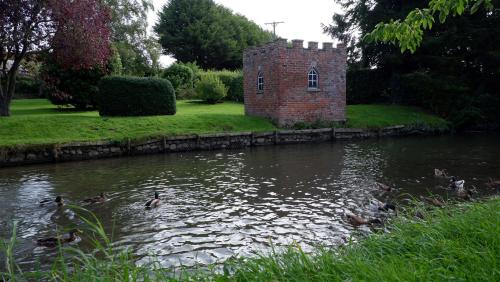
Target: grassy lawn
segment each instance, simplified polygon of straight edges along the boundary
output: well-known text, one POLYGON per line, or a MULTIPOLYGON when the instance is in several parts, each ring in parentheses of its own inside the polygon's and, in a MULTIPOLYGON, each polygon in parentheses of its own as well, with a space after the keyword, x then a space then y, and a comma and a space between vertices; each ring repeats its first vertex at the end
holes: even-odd
MULTIPOLYGON (((221 104, 211 105, 203 104, 190 101, 177 101, 177 114, 173 116, 125 117, 101 118, 96 111, 87 112, 77 111, 67 108, 59 109, 42 98, 32 100, 14 100, 11 108, 13 116, 6 118, 0 118, 0 146, 61 143, 75 141, 91 141, 108 139, 113 140, 122 140, 126 138, 141 138, 150 136, 191 134, 223 132, 264 131, 276 130, 275 126, 266 120, 261 118, 244 116, 243 104, 227 102, 221 104)), ((423 124, 432 127, 441 127, 446 126, 446 121, 413 108, 398 106, 376 105, 355 105, 348 107, 348 121, 347 126, 361 128, 374 128, 395 125, 404 125, 423 124)))

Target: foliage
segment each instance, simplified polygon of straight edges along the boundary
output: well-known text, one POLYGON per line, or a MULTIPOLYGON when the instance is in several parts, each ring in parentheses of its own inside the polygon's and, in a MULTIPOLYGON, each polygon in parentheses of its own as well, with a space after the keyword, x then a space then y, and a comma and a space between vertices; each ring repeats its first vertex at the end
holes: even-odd
POLYGON ((101 78, 105 75, 105 71, 99 67, 78 69, 69 69, 65 68, 52 59, 47 59, 42 67, 41 76, 44 82, 44 91, 51 102, 56 105, 71 105, 80 110, 97 108, 98 104, 98 89, 97 85, 101 78))
POLYGON ((243 75, 240 70, 234 71, 224 70, 219 71, 208 71, 200 73, 200 77, 207 75, 213 75, 218 77, 225 86, 227 90, 226 100, 229 100, 237 102, 243 102, 243 75))
POLYGON ((102 116, 136 116, 159 115, 174 115, 176 112, 176 107, 175 92, 171 84, 168 80, 157 78, 146 78, 119 76, 110 76, 102 79, 99 83, 99 114, 102 116))
POLYGON ((112 55, 109 61, 108 67, 110 75, 122 75, 123 71, 123 66, 120 54, 117 49, 116 46, 112 45, 112 55))
POLYGON ((193 88, 194 78, 194 74, 192 69, 184 65, 175 63, 177 64, 173 64, 162 72, 162 77, 170 81, 177 93, 181 88, 186 89, 193 88))
POLYGON ((13 100, 12 117, 8 119, 0 119, 0 146, 19 146, 31 144, 54 144, 68 142, 110 140, 122 141, 128 138, 139 139, 151 137, 226 132, 271 131, 276 129, 272 123, 264 118, 245 116, 243 104, 227 102, 214 105, 192 101, 177 101, 177 113, 172 116, 122 117, 100 117, 96 111, 81 112, 71 108, 57 108, 46 100, 42 99, 31 99, 27 100, 13 100))
POLYGON ((444 23, 450 15, 454 16, 461 15, 467 10, 472 14, 478 11, 482 4, 489 11, 493 10, 492 0, 430 0, 427 8, 413 10, 408 14, 404 20, 392 20, 388 23, 379 23, 372 32, 365 35, 365 38, 369 40, 377 40, 394 43, 398 42, 402 53, 407 50, 414 53, 422 41, 425 30, 430 30, 435 22, 435 17, 438 17, 440 23, 444 23))
POLYGON ((367 104, 379 102, 384 102, 385 98, 382 94, 389 85, 390 75, 388 72, 383 69, 351 69, 353 68, 347 70, 346 79, 347 104, 367 104))
POLYGON ((196 87, 196 92, 199 98, 210 104, 214 104, 220 101, 226 97, 227 93, 227 87, 223 83, 215 74, 207 73, 201 77, 200 81, 197 82, 196 87))
POLYGON ((39 53, 50 48, 59 64, 76 69, 81 69, 105 65, 110 54, 109 41, 109 32, 107 24, 108 10, 102 5, 100 0, 83 0, 67 1, 49 0, 45 1, 29 0, 5 0, 0 2, 0 67, 1 71, 0 78, 0 116, 6 116, 10 115, 9 107, 14 93, 17 73, 22 60, 30 54, 39 53))
POLYGON ((154 28, 159 38, 165 54, 172 55, 180 62, 195 62, 205 69, 234 69, 241 68, 243 50, 249 46, 259 45, 271 40, 271 34, 262 30, 260 27, 243 16, 233 13, 225 7, 215 4, 213 0, 171 0, 163 7, 159 14, 159 20, 154 28))
POLYGON ((15 93, 18 98, 20 97, 27 98, 42 98, 41 95, 42 92, 41 89, 42 86, 40 81, 38 79, 31 77, 19 77, 16 82, 15 89, 15 93))
MULTIPOLYGON (((402 21, 412 10, 427 8, 427 1, 377 0, 373 2, 340 0, 346 14, 334 14, 333 23, 324 29, 333 36, 347 43, 349 52, 349 68, 355 72, 359 69, 372 69, 384 74, 384 78, 379 85, 366 87, 366 91, 378 95, 377 101, 381 101, 421 106, 452 121, 457 129, 476 128, 488 129, 500 127, 500 112, 492 109, 500 107, 500 81, 496 78, 500 77, 500 13, 499 0, 492 0, 493 9, 489 11, 485 9, 478 9, 474 14, 464 13, 459 17, 448 16, 444 23, 437 21, 423 34, 421 45, 413 54, 401 53, 399 48, 391 44, 378 41, 359 40, 374 30, 379 22, 386 22, 392 19, 402 21)), ((362 92, 364 84, 353 87, 357 91, 352 95, 357 96, 362 92)), ((348 90, 347 97, 352 94, 348 90)), ((351 82, 347 79, 348 87, 351 82)))

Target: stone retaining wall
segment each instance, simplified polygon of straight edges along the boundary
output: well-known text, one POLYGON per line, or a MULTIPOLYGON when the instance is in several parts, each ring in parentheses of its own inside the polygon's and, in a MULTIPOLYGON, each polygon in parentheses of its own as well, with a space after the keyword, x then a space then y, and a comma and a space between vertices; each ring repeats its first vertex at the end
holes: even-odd
POLYGON ((199 150, 209 150, 235 148, 241 148, 255 146, 333 141, 337 140, 370 138, 392 136, 402 136, 420 134, 432 134, 432 131, 422 131, 410 129, 403 126, 395 126, 377 130, 373 130, 342 128, 335 128, 300 130, 284 130, 269 132, 253 132, 229 133, 152 138, 145 140, 129 140, 121 142, 115 141, 81 142, 62 144, 25 146, 18 148, 0 148, 0 167, 39 163, 73 161, 137 155, 199 150))

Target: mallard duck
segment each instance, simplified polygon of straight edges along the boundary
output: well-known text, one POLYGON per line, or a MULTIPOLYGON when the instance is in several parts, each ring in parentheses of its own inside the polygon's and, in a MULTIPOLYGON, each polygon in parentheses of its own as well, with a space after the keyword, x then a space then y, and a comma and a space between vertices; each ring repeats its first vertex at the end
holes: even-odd
POLYGON ((443 207, 445 204, 444 202, 438 199, 434 198, 426 197, 422 197, 424 200, 430 203, 435 206, 439 207, 443 207))
POLYGON ((445 169, 440 170, 440 169, 435 168, 434 171, 434 176, 437 177, 442 178, 446 178, 448 177, 447 173, 445 169))
POLYGON ((458 190, 457 191, 457 197, 458 197, 464 200, 468 201, 472 200, 473 191, 465 189, 460 189, 458 190))
POLYGON ((493 189, 500 189, 500 181, 496 180, 494 180, 491 178, 489 178, 489 182, 486 183, 487 186, 493 189))
POLYGON ((374 223, 378 223, 378 224, 382 223, 378 218, 367 220, 369 219, 362 218, 362 217, 351 213, 347 213, 346 215, 349 221, 353 226, 366 225, 374 223))
POLYGON ((457 190, 464 189, 464 185, 465 181, 463 180, 457 180, 456 177, 452 176, 450 182, 450 188, 454 190, 457 190))
POLYGON ((56 200, 49 199, 45 199, 40 202, 40 206, 44 206, 55 205, 58 207, 62 207, 64 204, 62 197, 58 195, 55 199, 56 200))
POLYGON ((160 201, 158 192, 155 192, 155 196, 154 199, 152 199, 147 202, 146 201, 145 207, 149 209, 150 208, 155 208, 160 205, 160 201))
POLYGON ((51 247, 55 247, 59 244, 63 244, 73 242, 80 239, 81 238, 77 235, 83 233, 81 230, 77 229, 72 229, 66 234, 59 236, 40 239, 37 240, 37 244, 41 246, 51 247))
POLYGON ((107 201, 107 197, 106 197, 105 193, 101 192, 99 196, 94 197, 85 199, 83 201, 87 203, 102 203, 107 201))
POLYGON ((376 184, 378 187, 380 189, 386 192, 390 192, 392 191, 392 187, 391 187, 388 185, 382 183, 376 182, 376 184))

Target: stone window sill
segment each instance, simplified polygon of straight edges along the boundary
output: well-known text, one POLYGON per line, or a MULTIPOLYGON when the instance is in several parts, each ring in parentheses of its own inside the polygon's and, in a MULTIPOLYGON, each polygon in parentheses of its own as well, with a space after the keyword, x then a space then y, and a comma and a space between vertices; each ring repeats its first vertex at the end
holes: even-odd
POLYGON ((260 94, 264 94, 264 91, 263 90, 259 90, 255 93, 260 94))
POLYGON ((319 92, 322 90, 318 88, 308 88, 307 91, 310 92, 319 92))

